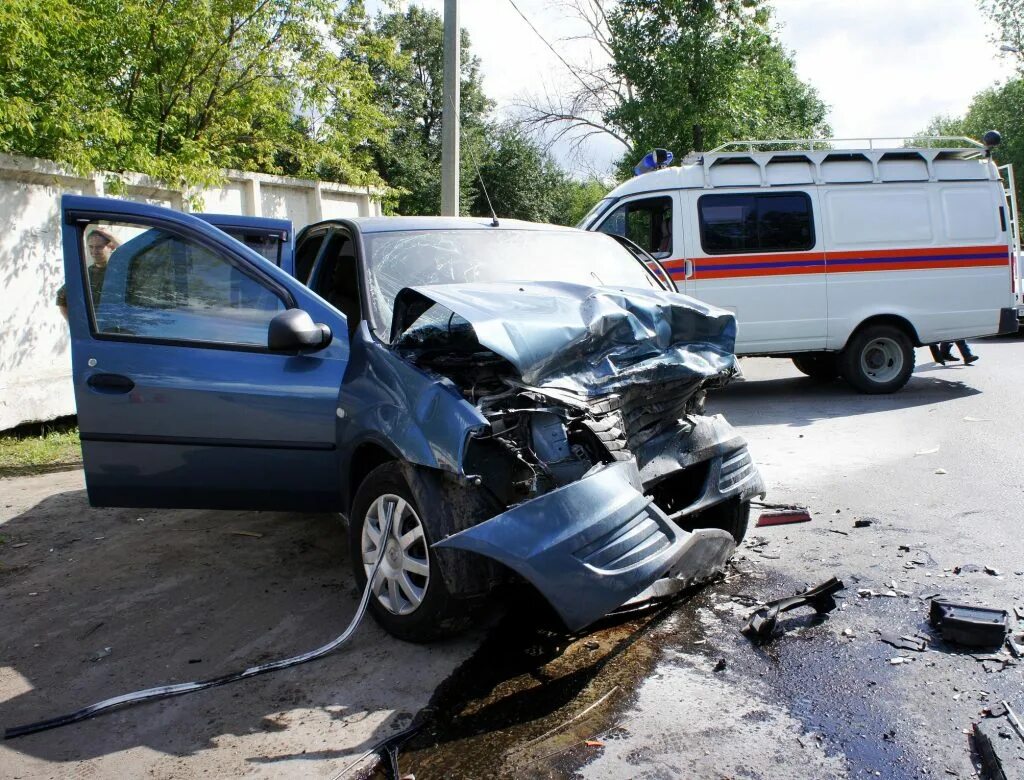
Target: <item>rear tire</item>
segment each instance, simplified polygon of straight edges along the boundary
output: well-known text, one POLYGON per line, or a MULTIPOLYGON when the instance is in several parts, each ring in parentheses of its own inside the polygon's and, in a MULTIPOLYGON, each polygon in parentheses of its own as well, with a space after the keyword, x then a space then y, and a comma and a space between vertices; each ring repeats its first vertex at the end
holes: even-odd
POLYGON ((353 572, 360 591, 365 587, 369 571, 378 554, 385 512, 390 511, 394 518, 391 534, 384 544, 386 551, 371 592, 368 609, 380 626, 395 637, 411 642, 422 643, 453 635, 465 629, 471 618, 469 604, 453 597, 446 585, 438 556, 431 546, 438 532, 430 518, 438 509, 416 495, 405 475, 402 464, 392 461, 377 467, 361 483, 353 500, 349 526, 349 538, 353 572))
POLYGON ((793 364, 800 372, 813 379, 824 382, 836 379, 840 374, 838 354, 834 353, 806 353, 792 357, 793 364))
POLYGON ((894 325, 880 324, 866 327, 856 332, 850 339, 840 355, 839 364, 841 375, 847 382, 860 392, 868 394, 883 394, 895 392, 905 386, 913 373, 915 360, 914 348, 910 338, 904 330, 894 325))
POLYGON ((728 531, 739 545, 742 541, 748 528, 751 506, 750 501, 741 501, 734 499, 722 502, 685 519, 682 525, 684 530, 691 531, 698 528, 713 528, 728 531))

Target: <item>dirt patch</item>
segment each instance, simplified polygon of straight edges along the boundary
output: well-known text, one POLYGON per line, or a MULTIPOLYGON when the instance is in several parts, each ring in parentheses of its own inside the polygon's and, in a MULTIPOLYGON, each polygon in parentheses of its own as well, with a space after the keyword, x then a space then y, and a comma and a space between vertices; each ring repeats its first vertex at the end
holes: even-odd
MULTIPOLYGON (((0 482, 0 626, 0 727, 8 727, 68 712, 96 700, 148 686, 205 678, 315 648, 340 632, 354 612, 357 595, 350 573, 343 525, 337 516, 247 512, 99 510, 88 507, 80 471, 0 482)), ((34 777, 87 773, 164 777, 215 775, 332 776, 368 746, 404 726, 476 644, 473 636, 427 648, 394 641, 367 619, 349 645, 325 659, 268 676, 163 702, 143 705, 62 729, 0 744, 0 765, 5 776, 34 777)))

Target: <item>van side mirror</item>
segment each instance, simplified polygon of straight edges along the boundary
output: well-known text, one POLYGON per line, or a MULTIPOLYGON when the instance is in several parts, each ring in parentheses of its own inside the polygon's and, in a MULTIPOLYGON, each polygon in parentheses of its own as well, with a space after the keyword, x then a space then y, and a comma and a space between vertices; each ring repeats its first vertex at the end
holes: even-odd
POLYGON ((333 335, 328 325, 315 323, 306 311, 299 309, 289 309, 278 314, 270 321, 268 329, 268 349, 277 352, 287 352, 306 353, 318 351, 329 345, 333 335))

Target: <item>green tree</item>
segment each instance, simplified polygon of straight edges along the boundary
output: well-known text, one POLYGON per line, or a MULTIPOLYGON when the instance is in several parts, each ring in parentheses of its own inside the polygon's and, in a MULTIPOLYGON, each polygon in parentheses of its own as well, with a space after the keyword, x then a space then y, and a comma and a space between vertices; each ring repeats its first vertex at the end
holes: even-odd
POLYGON ((680 156, 690 151, 707 149, 726 141, 748 138, 813 137, 828 134, 827 108, 813 88, 797 77, 792 58, 777 39, 768 0, 619 0, 613 5, 607 0, 567 0, 609 58, 606 66, 572 69, 578 87, 556 101, 530 101, 526 115, 528 124, 553 128, 558 135, 584 139, 596 133, 606 134, 622 143, 625 153, 618 166, 620 175, 629 175, 637 158, 652 147, 668 147, 680 156))
POLYGON ((373 104, 373 85, 367 63, 365 21, 361 0, 338 5, 334 0, 7 0, 0 12, 0 38, 6 42, 0 53, 0 150, 54 159, 81 169, 137 170, 170 182, 201 183, 216 180, 220 167, 314 175, 326 173, 356 183, 377 181, 368 143, 385 135, 388 118, 373 104))
MULTIPOLYGON (((503 217, 568 225, 575 225, 608 190, 601 183, 593 180, 582 182, 575 180, 560 167, 547 150, 543 148, 521 128, 513 124, 489 126, 484 139, 485 147, 480 165, 481 174, 496 215, 503 217)), ((490 212, 484 191, 478 186, 468 213, 478 216, 489 216, 490 212)), ((475 169, 471 175, 476 178, 475 169)))
MULTIPOLYGON (((406 11, 381 14, 377 18, 374 30, 380 39, 394 42, 395 50, 381 53, 371 60, 369 66, 376 85, 374 97, 393 125, 390 134, 372 144, 377 170, 394 190, 396 197, 387 204, 389 211, 406 215, 437 214, 440 206, 441 152, 441 122, 443 107, 443 21, 438 13, 413 5, 406 11)), ((462 209, 466 210, 475 197, 476 191, 469 152, 482 150, 481 136, 486 116, 492 105, 483 93, 479 59, 473 55, 468 34, 463 30, 461 34, 461 80, 460 111, 462 127, 463 164, 460 177, 462 209)))
POLYGON ((989 88, 975 95, 963 117, 940 116, 933 119, 925 130, 925 135, 962 135, 980 140, 988 130, 999 130, 1003 139, 1001 145, 994 150, 994 157, 998 164, 1013 164, 1017 179, 1017 195, 1019 202, 1024 195, 1024 78, 1013 78, 1004 83, 989 88))

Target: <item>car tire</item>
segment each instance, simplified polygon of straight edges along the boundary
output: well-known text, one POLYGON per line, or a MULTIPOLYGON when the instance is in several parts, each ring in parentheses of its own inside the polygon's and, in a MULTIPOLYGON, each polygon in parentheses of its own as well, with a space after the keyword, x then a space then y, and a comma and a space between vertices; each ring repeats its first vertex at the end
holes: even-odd
POLYGON ((385 631, 402 640, 419 643, 428 642, 456 634, 465 629, 472 617, 468 602, 453 597, 447 586, 437 553, 431 546, 440 531, 430 522, 430 502, 421 500, 411 486, 402 463, 393 461, 377 467, 365 478, 356 491, 349 519, 349 542, 354 576, 360 591, 365 587, 369 570, 380 551, 379 531, 385 521, 381 511, 401 512, 394 519, 390 537, 385 543, 385 555, 370 595, 369 609, 374 618, 385 631), (374 527, 378 530, 378 540, 373 539, 374 527))
POLYGON ((868 394, 883 394, 895 392, 906 385, 914 370, 915 357, 914 348, 910 338, 904 330, 894 325, 880 324, 866 327, 856 332, 840 354, 839 364, 842 377, 858 391, 868 394))
POLYGON ((691 531, 697 528, 713 528, 727 531, 732 535, 737 544, 741 543, 747 532, 751 508, 751 502, 734 499, 719 503, 690 517, 685 518, 684 530, 691 531))
POLYGON ((808 353, 794 356, 792 360, 795 366, 800 372, 813 379, 823 382, 832 381, 839 377, 840 373, 838 355, 834 353, 826 353, 808 353))

